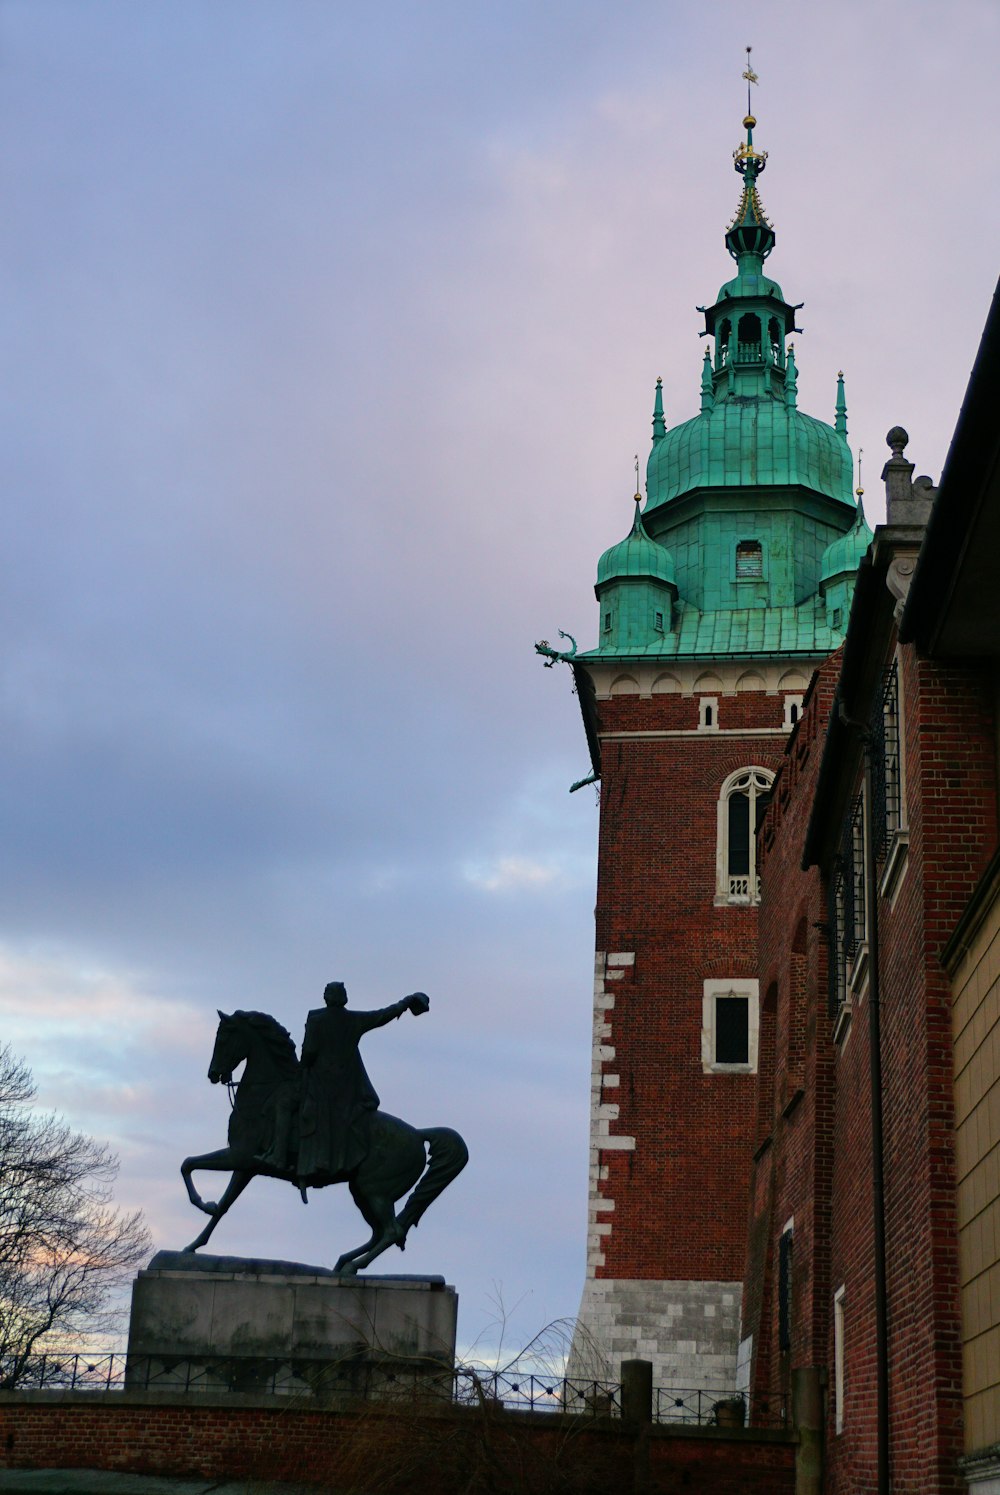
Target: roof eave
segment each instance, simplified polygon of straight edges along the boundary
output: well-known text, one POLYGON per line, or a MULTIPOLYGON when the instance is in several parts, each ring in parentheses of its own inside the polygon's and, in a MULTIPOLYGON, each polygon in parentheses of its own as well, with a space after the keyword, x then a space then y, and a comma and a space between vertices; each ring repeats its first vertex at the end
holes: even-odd
POLYGON ((1000 425, 996 417, 996 391, 1000 381, 1000 286, 998 282, 962 404, 900 624, 900 641, 916 643, 926 654, 996 654, 996 590, 990 579, 1000 541, 1000 425), (984 616, 995 626, 982 627, 984 616))

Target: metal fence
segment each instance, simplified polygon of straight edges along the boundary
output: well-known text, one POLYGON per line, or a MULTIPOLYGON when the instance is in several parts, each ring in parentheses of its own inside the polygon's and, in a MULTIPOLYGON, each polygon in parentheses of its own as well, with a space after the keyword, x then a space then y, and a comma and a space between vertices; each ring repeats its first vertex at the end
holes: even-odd
POLYGON ((659 1424, 683 1423, 706 1426, 783 1428, 788 1425, 787 1400, 784 1396, 750 1396, 727 1389, 681 1389, 658 1387, 654 1389, 653 1421, 659 1424))
MULTIPOLYGON (((622 1416, 621 1383, 605 1380, 584 1380, 549 1374, 467 1368, 444 1369, 430 1362, 383 1364, 370 1362, 240 1356, 196 1358, 66 1352, 33 1356, 20 1367, 0 1366, 0 1389, 115 1392, 125 1390, 204 1393, 246 1393, 388 1401, 430 1397, 458 1405, 607 1418, 622 1416)), ((729 1389, 669 1388, 653 1388, 653 1422, 665 1425, 786 1427, 787 1407, 784 1397, 750 1398, 729 1389)))

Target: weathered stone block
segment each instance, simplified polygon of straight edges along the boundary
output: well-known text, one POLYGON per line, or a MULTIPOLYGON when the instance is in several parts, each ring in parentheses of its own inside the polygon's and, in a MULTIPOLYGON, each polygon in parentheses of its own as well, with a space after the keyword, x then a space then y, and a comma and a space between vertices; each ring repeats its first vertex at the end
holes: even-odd
POLYGON ((287 1392, 384 1391, 442 1378, 449 1391, 455 1348, 458 1294, 439 1277, 338 1277, 327 1269, 293 1263, 160 1252, 138 1276, 133 1287, 127 1383, 136 1387, 213 1391, 259 1389, 287 1392))

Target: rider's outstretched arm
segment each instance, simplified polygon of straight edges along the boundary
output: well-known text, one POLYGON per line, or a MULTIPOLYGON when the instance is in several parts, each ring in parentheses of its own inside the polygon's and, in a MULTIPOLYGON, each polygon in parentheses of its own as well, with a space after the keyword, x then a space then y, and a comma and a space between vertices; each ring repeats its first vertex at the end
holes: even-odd
POLYGON ((399 1017, 408 1010, 417 1015, 428 1012, 430 1004, 425 993, 414 993, 387 1007, 369 1012, 356 1012, 352 1014, 361 1033, 383 1026, 399 1017))

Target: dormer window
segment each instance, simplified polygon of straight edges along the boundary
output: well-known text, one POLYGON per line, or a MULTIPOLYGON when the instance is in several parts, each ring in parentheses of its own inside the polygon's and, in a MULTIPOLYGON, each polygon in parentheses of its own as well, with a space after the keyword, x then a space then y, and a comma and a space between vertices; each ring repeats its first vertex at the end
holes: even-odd
POLYGON ((738 542, 736 549, 736 560, 735 571, 736 579, 760 579, 763 574, 763 560, 762 547, 760 541, 754 540, 745 540, 738 542))

